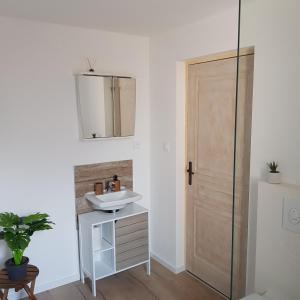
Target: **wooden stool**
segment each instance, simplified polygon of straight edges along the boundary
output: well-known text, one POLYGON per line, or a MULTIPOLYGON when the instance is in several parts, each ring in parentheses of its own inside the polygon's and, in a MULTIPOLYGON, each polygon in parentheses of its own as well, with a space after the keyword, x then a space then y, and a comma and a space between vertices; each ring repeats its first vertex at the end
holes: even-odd
POLYGON ((5 300, 7 300, 8 294, 9 289, 15 289, 16 292, 20 291, 21 289, 25 290, 30 300, 36 300, 36 298, 34 294, 35 283, 36 277, 37 277, 39 273, 39 269, 35 266, 31 265, 28 265, 27 275, 26 276, 23 280, 19 281, 11 281, 8 277, 8 275, 6 269, 2 269, 0 272, 0 299, 5 300), (2 293, 1 289, 5 290, 2 293), (28 284, 31 283, 29 288, 28 284))

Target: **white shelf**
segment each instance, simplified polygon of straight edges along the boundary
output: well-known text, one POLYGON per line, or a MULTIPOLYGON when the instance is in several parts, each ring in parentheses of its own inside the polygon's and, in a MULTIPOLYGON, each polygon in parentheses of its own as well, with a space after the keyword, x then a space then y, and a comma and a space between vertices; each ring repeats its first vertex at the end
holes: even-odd
POLYGON ((115 271, 113 267, 109 265, 108 265, 101 260, 95 262, 95 280, 97 280, 113 274, 115 273, 115 271))
POLYGON ((95 252, 100 251, 105 251, 110 250, 114 248, 112 244, 111 244, 107 241, 105 239, 101 239, 100 246, 95 248, 94 250, 95 252))

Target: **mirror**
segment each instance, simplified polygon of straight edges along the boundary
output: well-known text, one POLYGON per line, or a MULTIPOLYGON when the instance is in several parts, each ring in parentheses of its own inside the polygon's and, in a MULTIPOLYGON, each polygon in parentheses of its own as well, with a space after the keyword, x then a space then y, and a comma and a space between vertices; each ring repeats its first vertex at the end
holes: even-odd
POLYGON ((76 78, 78 105, 78 110, 81 133, 81 137, 84 139, 119 137, 133 136, 135 131, 135 117, 136 95, 136 83, 134 78, 125 77, 105 76, 90 74, 78 74, 76 78))

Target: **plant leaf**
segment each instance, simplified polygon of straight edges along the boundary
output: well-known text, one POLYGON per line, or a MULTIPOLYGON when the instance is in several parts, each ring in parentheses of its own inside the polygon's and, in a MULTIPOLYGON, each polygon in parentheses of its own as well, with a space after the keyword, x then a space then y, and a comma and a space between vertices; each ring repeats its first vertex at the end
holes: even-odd
POLYGON ((52 226, 49 224, 53 224, 53 223, 45 219, 33 223, 29 225, 28 229, 27 230, 28 234, 31 235, 36 231, 48 230, 52 229, 52 226))
POLYGON ((24 233, 19 233, 5 232, 4 234, 4 238, 8 246, 12 251, 19 250, 24 250, 28 247, 30 240, 30 238, 28 234, 24 233))
POLYGON ((5 228, 6 227, 10 227, 15 226, 19 224, 20 220, 18 216, 12 213, 5 212, 0 214, 0 226, 5 228))
POLYGON ((28 225, 34 222, 40 221, 48 218, 50 216, 47 214, 35 213, 37 214, 33 214, 22 218, 23 223, 27 225, 28 225))

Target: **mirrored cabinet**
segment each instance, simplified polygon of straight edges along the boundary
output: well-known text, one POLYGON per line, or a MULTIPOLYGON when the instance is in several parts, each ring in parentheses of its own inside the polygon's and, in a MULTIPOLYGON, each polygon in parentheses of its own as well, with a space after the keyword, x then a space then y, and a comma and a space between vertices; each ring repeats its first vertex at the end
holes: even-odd
POLYGON ((93 73, 77 74, 76 77, 77 99, 79 121, 81 138, 86 139, 122 137, 133 136, 135 132, 136 93, 136 80, 130 77, 108 76, 98 75, 93 73))

